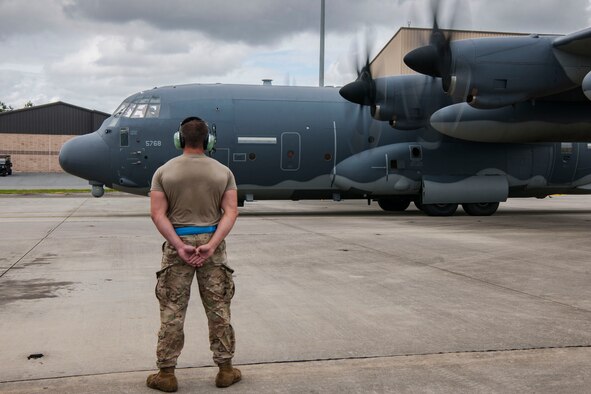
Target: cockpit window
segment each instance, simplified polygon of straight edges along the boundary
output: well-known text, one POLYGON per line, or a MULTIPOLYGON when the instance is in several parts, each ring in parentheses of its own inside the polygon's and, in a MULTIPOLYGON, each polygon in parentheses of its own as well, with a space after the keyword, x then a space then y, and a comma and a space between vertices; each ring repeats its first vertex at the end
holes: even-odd
POLYGON ((159 117, 160 109, 160 98, 158 97, 151 97, 146 114, 145 115, 146 118, 155 118, 159 117))
POLYGON ((135 109, 136 105, 136 103, 131 103, 125 110, 122 114, 121 116, 124 117, 131 117, 131 115, 135 109))
POLYGON ((117 116, 129 118, 157 118, 159 117, 161 102, 160 97, 152 96, 137 96, 130 99, 126 99, 116 110, 113 115, 117 117, 117 116))
POLYGON ((113 115, 118 116, 116 115, 121 115, 121 114, 129 104, 129 101, 125 101, 114 111, 113 115))

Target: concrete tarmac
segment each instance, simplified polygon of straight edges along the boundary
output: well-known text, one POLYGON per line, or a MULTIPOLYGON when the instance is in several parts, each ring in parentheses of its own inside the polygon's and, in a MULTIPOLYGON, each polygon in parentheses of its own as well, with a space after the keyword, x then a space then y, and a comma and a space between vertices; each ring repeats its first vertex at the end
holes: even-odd
MULTIPOLYGON (((228 241, 229 262, 234 269, 237 291, 231 308, 238 342, 235 363, 243 370, 244 380, 224 392, 274 393, 335 392, 459 393, 488 392, 584 393, 591 387, 591 243, 591 196, 563 196, 545 200, 511 199, 493 217, 470 217, 461 211, 449 218, 429 218, 412 207, 405 213, 387 213, 363 201, 264 201, 246 204, 228 241)), ((148 198, 113 193, 97 200, 87 195, 53 196, 0 196, 0 393, 154 393, 145 386, 145 376, 154 369, 158 308, 154 294, 155 272, 159 268, 161 237, 150 222, 148 198)), ((215 371, 208 346, 206 322, 200 301, 194 297, 187 312, 185 349, 179 360, 179 393, 217 392, 213 382, 215 371)))
POLYGON ((35 189, 85 189, 90 190, 91 188, 88 181, 78 177, 65 173, 37 173, 13 172, 11 176, 0 177, 0 190, 12 190, 35 189))

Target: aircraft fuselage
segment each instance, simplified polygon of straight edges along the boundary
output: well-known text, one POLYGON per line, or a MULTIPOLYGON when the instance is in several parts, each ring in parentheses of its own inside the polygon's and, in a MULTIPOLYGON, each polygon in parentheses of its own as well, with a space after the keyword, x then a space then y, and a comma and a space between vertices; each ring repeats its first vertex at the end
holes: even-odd
POLYGON ((525 144, 467 142, 445 136, 429 126, 405 131, 394 129, 386 122, 373 120, 366 111, 340 97, 337 88, 224 85, 196 85, 164 87, 138 93, 126 99, 118 111, 93 133, 75 138, 64 145, 60 154, 60 162, 66 171, 89 180, 92 185, 102 185, 134 194, 148 195, 152 175, 158 167, 181 152, 174 148, 173 135, 183 118, 194 115, 205 119, 217 136, 217 145, 212 157, 229 167, 236 176, 240 200, 346 198, 382 199, 401 198, 431 204, 497 202, 512 197, 543 197, 555 193, 588 193, 591 182, 591 149, 587 143, 551 143, 525 144))

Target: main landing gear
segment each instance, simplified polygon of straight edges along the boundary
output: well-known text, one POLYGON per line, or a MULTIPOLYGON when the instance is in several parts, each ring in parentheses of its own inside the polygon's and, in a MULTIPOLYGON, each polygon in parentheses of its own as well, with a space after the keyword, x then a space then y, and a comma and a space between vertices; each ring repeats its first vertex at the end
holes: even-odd
POLYGON ((458 204, 453 204, 447 203, 449 204, 421 204, 420 209, 425 213, 430 216, 452 216, 456 211, 458 207, 458 204))
POLYGON ((491 202, 489 203, 466 203, 462 204, 463 209, 468 215, 475 216, 490 216, 494 214, 497 210, 499 206, 499 202, 491 202))
MULTIPOLYGON (((466 213, 471 216, 491 216, 496 212, 499 206, 499 202, 492 203, 466 203, 462 204, 462 207, 466 213)), ((428 215, 431 216, 452 216, 456 211, 459 204, 451 203, 446 204, 421 204, 420 209, 428 215)))
MULTIPOLYGON (((492 202, 488 203, 466 203, 462 204, 462 207, 466 213, 471 216, 491 216, 496 212, 499 206, 499 202, 492 202)), ((446 204, 420 204, 419 208, 429 216, 452 216, 456 211, 459 204, 453 203, 446 204)))
MULTIPOLYGON (((429 216, 452 216, 457 210, 459 204, 455 203, 435 204, 422 204, 419 200, 414 200, 415 206, 429 216)), ((487 203, 465 203, 461 204, 467 215, 474 216, 491 216, 496 212, 499 206, 499 202, 489 202, 487 203)), ((404 197, 384 197, 377 200, 378 204, 384 211, 395 212, 401 212, 406 210, 409 206, 412 199, 404 197)))

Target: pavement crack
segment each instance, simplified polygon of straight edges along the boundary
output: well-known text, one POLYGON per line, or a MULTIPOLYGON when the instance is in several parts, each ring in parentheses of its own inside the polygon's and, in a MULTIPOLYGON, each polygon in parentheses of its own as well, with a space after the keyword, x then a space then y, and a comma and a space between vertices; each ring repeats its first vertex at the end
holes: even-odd
MULTIPOLYGON (((348 361, 351 360, 376 360, 392 358, 400 358, 440 356, 448 355, 481 354, 522 352, 531 351, 557 350, 580 349, 591 349, 591 344, 583 345, 549 346, 497 349, 471 350, 441 352, 413 353, 382 355, 357 356, 341 357, 333 357, 309 359, 268 361, 244 363, 237 364, 234 366, 259 366, 270 365, 293 364, 302 364, 318 362, 348 361)), ((141 373, 153 371, 155 369, 136 369, 132 370, 117 371, 59 376, 38 378, 8 380, 0 381, 0 384, 67 379, 111 375, 116 375, 130 373, 141 373)), ((192 366, 177 368, 180 369, 195 369, 216 368, 216 365, 202 365, 192 366)))
MULTIPOLYGON (((439 352, 419 353, 413 353, 382 355, 360 356, 325 358, 293 360, 284 360, 265 362, 242 363, 241 366, 247 366, 268 365, 277 364, 300 363, 325 362, 332 361, 363 360, 369 360, 391 358, 422 357, 441 355, 454 355, 484 353, 500 353, 520 352, 542 350, 562 350, 580 348, 591 349, 591 344, 587 344, 583 345, 549 346, 515 348, 476 350, 470 350, 439 352)), ((190 368, 204 368, 202 367, 187 367, 190 368)))
POLYGON ((52 228, 37 242, 14 263, 6 269, 0 274, 0 278, 1 278, 16 266, 45 240, 57 229, 72 216, 87 202, 89 198, 83 200, 81 204, 69 213, 56 225, 52 228))

